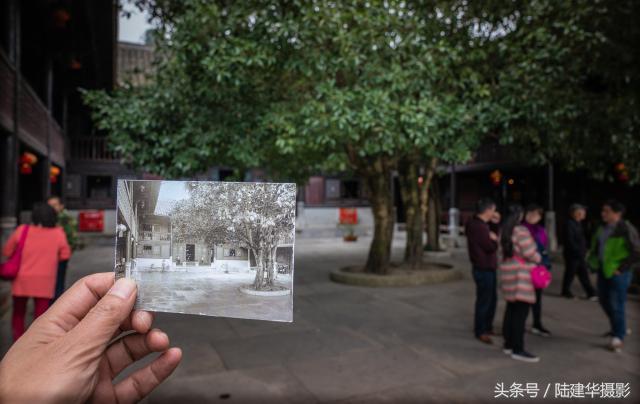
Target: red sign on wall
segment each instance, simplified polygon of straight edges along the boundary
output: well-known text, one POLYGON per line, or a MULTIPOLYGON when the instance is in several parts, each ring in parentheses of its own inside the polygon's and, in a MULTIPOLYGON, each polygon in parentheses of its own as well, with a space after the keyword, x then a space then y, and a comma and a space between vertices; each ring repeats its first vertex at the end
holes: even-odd
POLYGON ((79 231, 84 232, 102 232, 104 229, 104 212, 101 210, 91 210, 89 211, 81 211, 79 214, 79 231))
POLYGON ((345 225, 354 225, 358 223, 357 210, 356 208, 339 208, 339 223, 345 225))

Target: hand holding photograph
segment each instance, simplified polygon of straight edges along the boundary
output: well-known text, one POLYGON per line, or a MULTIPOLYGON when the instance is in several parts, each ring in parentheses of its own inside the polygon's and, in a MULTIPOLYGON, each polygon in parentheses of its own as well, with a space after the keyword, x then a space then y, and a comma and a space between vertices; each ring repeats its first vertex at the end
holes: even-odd
POLYGON ((293 314, 293 283, 296 191, 296 184, 212 182, 197 181, 118 180, 117 195, 117 226, 115 256, 115 279, 126 277, 134 279, 139 287, 136 308, 153 311, 291 322, 293 314))

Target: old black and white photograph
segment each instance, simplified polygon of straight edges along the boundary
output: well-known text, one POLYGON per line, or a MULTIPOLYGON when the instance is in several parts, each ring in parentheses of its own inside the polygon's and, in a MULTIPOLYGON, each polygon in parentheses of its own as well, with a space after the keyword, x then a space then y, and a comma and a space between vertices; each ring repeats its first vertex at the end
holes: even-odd
POLYGON ((127 277, 134 279, 139 287, 136 308, 154 311, 292 322, 296 184, 139 180, 117 180, 117 224, 115 256, 115 278, 127 277))

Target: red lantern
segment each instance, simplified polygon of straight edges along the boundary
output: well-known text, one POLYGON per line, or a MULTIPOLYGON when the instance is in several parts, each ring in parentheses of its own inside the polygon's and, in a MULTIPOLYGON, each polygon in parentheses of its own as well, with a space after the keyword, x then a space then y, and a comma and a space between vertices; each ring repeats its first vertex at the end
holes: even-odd
POLYGON ((500 184, 502 180, 502 173, 497 169, 492 172, 491 173, 489 177, 493 185, 496 186, 500 185, 500 184))
POLYGON ((65 27, 70 20, 71 19, 71 15, 70 14, 67 10, 63 9, 58 9, 54 11, 52 16, 53 20, 53 25, 57 28, 61 29, 65 27))
POLYGON ((616 174, 616 176, 619 181, 624 183, 628 182, 629 178, 629 172, 624 163, 620 162, 614 166, 614 170, 616 174))
POLYGON ((28 164, 32 166, 36 164, 38 160, 35 154, 28 152, 23 152, 20 158, 20 163, 23 164, 28 164))
POLYGON ((32 173, 32 166, 27 163, 21 163, 20 166, 20 173, 24 175, 28 175, 32 173))

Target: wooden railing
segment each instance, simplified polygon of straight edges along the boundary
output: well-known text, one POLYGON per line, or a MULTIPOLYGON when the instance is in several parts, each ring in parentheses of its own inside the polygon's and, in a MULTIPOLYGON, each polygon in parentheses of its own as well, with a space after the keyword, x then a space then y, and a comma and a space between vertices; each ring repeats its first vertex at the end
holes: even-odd
POLYGON ((139 234, 140 239, 149 241, 153 240, 158 241, 168 241, 172 238, 171 237, 170 233, 163 233, 148 231, 140 231, 139 234))
POLYGON ((119 160, 118 154, 109 149, 106 137, 94 136, 85 136, 83 137, 76 137, 71 139, 71 155, 72 159, 80 160, 103 161, 110 161, 119 160))
POLYGON ((0 48, 0 124, 12 130, 14 124, 15 88, 19 86, 19 98, 17 102, 19 113, 19 136, 24 140, 40 154, 46 155, 50 148, 50 159, 57 164, 64 165, 64 151, 65 147, 64 136, 60 126, 52 116, 50 112, 43 102, 25 79, 21 77, 19 83, 15 83, 15 67, 0 48))

